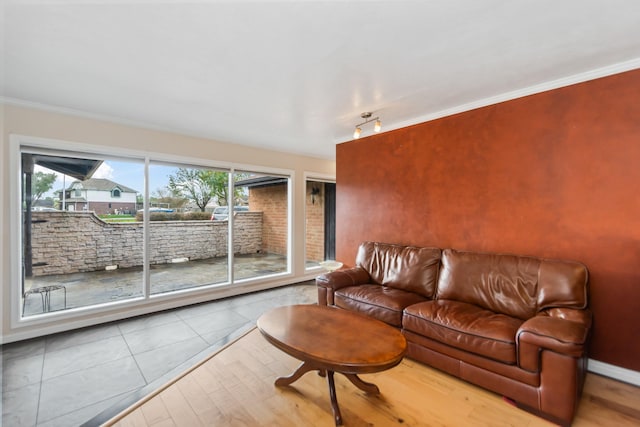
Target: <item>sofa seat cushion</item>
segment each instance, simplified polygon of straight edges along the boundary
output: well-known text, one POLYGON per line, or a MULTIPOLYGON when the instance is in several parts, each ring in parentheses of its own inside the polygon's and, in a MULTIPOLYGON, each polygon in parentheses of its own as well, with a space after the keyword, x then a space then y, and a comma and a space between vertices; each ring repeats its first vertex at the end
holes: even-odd
POLYGON ((335 291, 334 299, 335 305, 342 308, 368 315, 400 329, 402 325, 402 315, 405 307, 428 300, 419 294, 384 286, 372 284, 366 285, 352 286, 339 289, 335 291))
POLYGON ((404 312, 402 328, 451 346, 508 364, 515 364, 517 360, 516 353, 516 333, 523 321, 517 318, 493 312, 471 304, 448 300, 437 300, 423 302, 407 307, 404 312))

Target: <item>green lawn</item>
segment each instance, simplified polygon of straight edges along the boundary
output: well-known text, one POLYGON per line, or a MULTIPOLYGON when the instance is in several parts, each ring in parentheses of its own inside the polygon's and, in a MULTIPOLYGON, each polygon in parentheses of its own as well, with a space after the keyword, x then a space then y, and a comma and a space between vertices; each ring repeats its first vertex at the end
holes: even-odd
POLYGON ((121 215, 109 214, 107 215, 99 215, 99 218, 106 222, 136 222, 136 218, 135 216, 127 215, 121 215))

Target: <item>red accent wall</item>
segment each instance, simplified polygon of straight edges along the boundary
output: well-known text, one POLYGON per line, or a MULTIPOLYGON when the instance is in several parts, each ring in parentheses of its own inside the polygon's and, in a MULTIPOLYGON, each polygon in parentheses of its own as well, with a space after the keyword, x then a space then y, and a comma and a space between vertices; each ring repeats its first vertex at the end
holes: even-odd
POLYGON ((510 101, 338 145, 337 150, 337 259, 353 266, 358 244, 364 240, 487 251, 579 260, 589 266, 591 281, 591 304, 595 321, 591 358, 640 372, 640 69, 510 101))

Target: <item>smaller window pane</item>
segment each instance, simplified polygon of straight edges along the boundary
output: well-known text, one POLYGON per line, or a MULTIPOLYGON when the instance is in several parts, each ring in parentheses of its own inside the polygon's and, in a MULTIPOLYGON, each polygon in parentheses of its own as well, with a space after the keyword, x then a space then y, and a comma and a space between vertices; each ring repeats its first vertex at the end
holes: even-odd
POLYGON ((321 261, 335 258, 335 183, 307 180, 306 185, 305 210, 305 240, 306 268, 312 268, 319 267, 321 261))
POLYGON ((268 175, 248 172, 241 172, 234 175, 234 195, 235 203, 233 219, 234 235, 234 279, 239 280, 288 272, 288 255, 289 177, 268 175))

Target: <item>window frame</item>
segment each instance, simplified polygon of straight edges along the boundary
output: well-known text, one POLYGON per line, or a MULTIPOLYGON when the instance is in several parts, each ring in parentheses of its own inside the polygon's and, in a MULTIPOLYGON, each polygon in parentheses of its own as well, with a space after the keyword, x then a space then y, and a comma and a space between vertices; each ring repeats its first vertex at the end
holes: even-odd
MULTIPOLYGON (((9 295, 11 329, 18 331, 22 328, 72 321, 78 326, 88 326, 102 323, 107 319, 117 319, 195 303, 282 285, 271 282, 276 278, 282 281, 294 277, 292 241, 293 232, 292 221, 294 207, 292 203, 295 170, 235 163, 146 151, 15 134, 9 136, 9 208, 8 213, 11 230, 9 238, 11 248, 8 265, 11 283, 9 295), (83 156, 88 158, 141 161, 144 165, 144 184, 143 195, 145 212, 149 210, 149 167, 151 162, 167 164, 178 167, 197 167, 224 170, 231 174, 240 171, 287 176, 290 184, 288 192, 288 220, 287 269, 283 273, 235 281, 231 270, 228 282, 151 295, 148 254, 149 240, 148 214, 144 216, 143 279, 143 296, 130 299, 23 317, 21 313, 22 253, 22 174, 21 157, 23 152, 33 152, 55 155, 83 156)), ((231 219, 228 248, 229 269, 233 270, 232 220, 231 219)))

